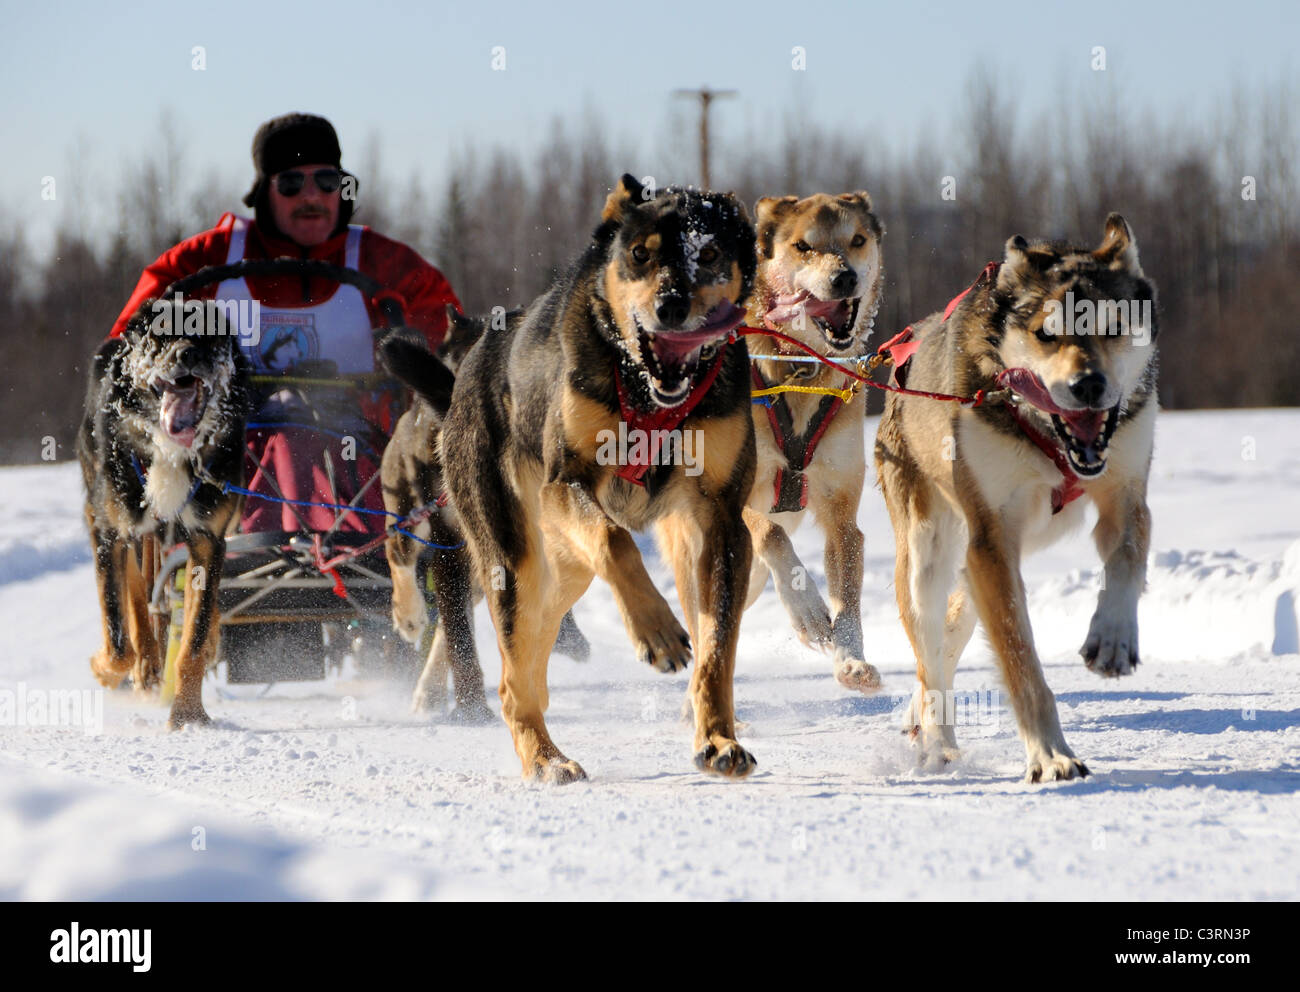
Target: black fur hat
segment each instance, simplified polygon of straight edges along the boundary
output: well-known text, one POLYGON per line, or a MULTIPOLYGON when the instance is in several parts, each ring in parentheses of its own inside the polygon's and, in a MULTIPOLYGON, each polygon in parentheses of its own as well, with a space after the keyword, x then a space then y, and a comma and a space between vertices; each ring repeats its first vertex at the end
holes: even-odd
MULTIPOLYGON (((306 113, 290 113, 268 120, 258 128, 252 143, 252 155, 256 171, 256 180, 242 201, 246 206, 255 207, 256 217, 259 226, 271 232, 280 233, 274 223, 267 200, 267 178, 299 164, 322 163, 339 168, 341 164, 341 149, 335 129, 326 118, 306 113)), ((352 198, 344 198, 340 205, 339 231, 349 223, 354 205, 352 198)))

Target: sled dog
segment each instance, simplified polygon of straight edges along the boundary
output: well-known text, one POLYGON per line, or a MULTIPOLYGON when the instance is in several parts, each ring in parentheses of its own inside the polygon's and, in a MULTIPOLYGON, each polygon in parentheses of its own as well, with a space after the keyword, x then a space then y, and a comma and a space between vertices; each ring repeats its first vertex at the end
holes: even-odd
POLYGON ((1069 779, 1088 772, 1064 740, 1053 695, 1046 684, 1034 645, 1019 565, 1023 554, 1052 542, 1082 522, 1085 500, 1095 504, 1099 518, 1092 536, 1104 565, 1104 584, 1080 653, 1088 668, 1106 677, 1130 674, 1138 664, 1137 602, 1144 584, 1150 525, 1146 494, 1157 406, 1155 285, 1141 271, 1135 237, 1120 214, 1109 215, 1101 244, 1095 250, 1012 237, 1000 264, 990 264, 966 293, 913 327, 914 354, 899 371, 907 387, 967 396, 1001 387, 1014 390, 1013 403, 967 406, 896 394, 889 395, 874 448, 877 470, 896 536, 896 590, 900 614, 916 656, 919 686, 907 718, 927 764, 954 758, 958 749, 947 703, 957 663, 978 618, 991 641, 1027 753, 1026 781, 1069 779), (1065 301, 1093 317, 1066 329, 1062 316, 1065 301))
POLYGON ((730 194, 670 188, 654 191, 625 175, 609 196, 589 246, 569 270, 503 330, 489 328, 466 356, 455 377, 437 360, 408 347, 404 378, 427 398, 442 421, 439 448, 446 483, 489 606, 504 664, 499 696, 525 776, 559 784, 585 778, 585 772, 553 743, 542 716, 548 706, 547 659, 565 613, 598 575, 610 585, 638 658, 665 673, 683 670, 694 653, 695 764, 704 771, 740 778, 753 770, 756 761, 736 740, 732 694, 735 647, 751 561, 750 541, 741 513, 752 487, 755 456, 747 349, 730 334, 741 323, 755 272, 754 233, 742 205, 730 194), (650 579, 630 532, 652 525, 674 573, 689 636, 650 579), (658 457, 660 442, 676 429, 703 432, 699 474, 658 457), (648 440, 620 463, 600 455, 621 422, 648 440))
POLYGON ((103 647, 91 660, 92 671, 102 684, 115 688, 129 675, 136 690, 149 690, 159 683, 163 659, 149 617, 150 594, 141 567, 145 539, 161 539, 170 529, 188 545, 191 579, 186 583, 176 691, 168 727, 209 722, 201 700, 201 680, 217 649, 219 633, 217 595, 223 565, 226 529, 239 510, 240 496, 223 490, 223 483, 238 484, 242 478, 244 426, 249 410, 248 367, 232 328, 210 310, 201 334, 186 334, 183 304, 171 301, 145 301, 122 335, 102 344, 92 360, 85 410, 76 443, 87 495, 85 514, 90 533, 103 623, 103 647))

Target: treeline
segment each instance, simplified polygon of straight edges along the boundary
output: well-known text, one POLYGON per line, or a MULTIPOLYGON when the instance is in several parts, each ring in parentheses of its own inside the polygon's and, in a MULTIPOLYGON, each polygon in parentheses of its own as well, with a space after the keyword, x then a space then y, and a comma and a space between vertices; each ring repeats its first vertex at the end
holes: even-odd
MULTIPOLYGON (((885 226, 885 299, 875 327, 881 340, 964 289, 1013 233, 1096 244, 1107 212, 1122 211, 1136 233, 1143 266, 1161 290, 1161 401, 1168 408, 1291 405, 1300 403, 1300 186, 1294 95, 1285 89, 1235 99, 1220 113, 1192 124, 1140 119, 1117 103, 1063 101, 1053 114, 1020 126, 1009 94, 978 74, 969 85, 956 130, 896 152, 853 128, 822 129, 790 113, 756 133, 716 141, 712 166, 715 187, 736 191, 750 207, 759 196, 867 189, 885 226)), ((588 118, 575 124, 556 122, 550 140, 530 154, 508 146, 474 147, 453 156, 443 188, 432 190, 420 175, 397 178, 384 173, 379 142, 344 159, 362 180, 356 220, 415 246, 445 273, 471 313, 531 301, 586 242, 610 185, 625 170, 661 183, 695 179, 694 128, 688 128, 639 161, 624 148, 613 147, 599 121, 588 118)), ((48 259, 31 259, 20 231, 0 225, 0 319, 6 329, 5 386, 0 395, 0 460, 36 461, 43 436, 53 435, 67 458, 82 399, 86 361, 133 288, 140 269, 169 245, 210 225, 220 211, 234 205, 247 177, 214 177, 183 189, 181 155, 173 145, 139 167, 119 193, 119 224, 110 241, 73 228, 60 230, 48 259)))

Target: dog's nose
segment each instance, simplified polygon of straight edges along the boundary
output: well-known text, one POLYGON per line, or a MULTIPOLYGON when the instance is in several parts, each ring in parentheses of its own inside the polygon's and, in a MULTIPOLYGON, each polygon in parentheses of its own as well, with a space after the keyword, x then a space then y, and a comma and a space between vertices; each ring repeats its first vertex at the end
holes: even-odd
POLYGON ((676 328, 684 324, 689 315, 690 307, 686 298, 678 294, 666 294, 656 298, 655 314, 661 326, 669 328, 676 328))
POLYGON ((1092 372, 1078 376, 1070 382, 1070 391, 1075 398, 1089 407, 1094 407, 1099 404, 1106 391, 1107 385, 1106 377, 1102 373, 1092 372))
POLYGON ((851 294, 857 286, 857 274, 851 269, 844 269, 835 276, 831 283, 832 291, 839 297, 845 297, 851 294))

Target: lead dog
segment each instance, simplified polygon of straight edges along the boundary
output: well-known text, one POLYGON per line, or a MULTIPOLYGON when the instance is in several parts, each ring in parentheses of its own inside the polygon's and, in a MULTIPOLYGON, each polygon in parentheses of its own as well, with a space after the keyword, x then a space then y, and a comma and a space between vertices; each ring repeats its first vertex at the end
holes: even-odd
POLYGON ((1035 652, 1019 565, 1022 554, 1052 542, 1082 522, 1085 498, 1099 511, 1093 540, 1104 563, 1105 581, 1081 653, 1089 669, 1107 677, 1130 674, 1138 663, 1137 601, 1144 584, 1150 525, 1146 494, 1156 411, 1155 285, 1143 275, 1133 234, 1120 214, 1109 215, 1102 244, 1094 250, 1011 237, 1001 266, 993 265, 942 315, 934 313, 914 327, 919 348, 905 367, 906 387, 967 396, 1009 386, 1022 398, 1013 405, 963 406, 891 393, 878 431, 875 462, 897 539, 896 589, 900 614, 916 655, 920 686, 907 718, 927 764, 953 758, 957 751, 950 701, 956 664, 978 618, 989 636, 1027 752, 1026 781, 1068 779, 1088 772, 1063 739, 1055 704, 1035 652), (1089 315, 1086 327, 1076 326, 1075 313, 1089 315))
MULTIPOLYGON (((843 397, 791 391, 775 394, 753 407, 758 459, 754 487, 744 513, 756 553, 749 583, 749 606, 759 597, 769 572, 800 639, 832 650, 834 674, 844 687, 871 693, 881 685, 877 670, 864 660, 860 604, 863 575, 863 538, 856 521, 865 479, 865 403, 846 409, 843 397), (795 554, 789 535, 807 516, 810 511, 825 534, 825 560, 830 612, 795 554)), ((881 299, 883 229, 866 192, 760 199, 755 208, 758 254, 756 289, 749 307, 749 323, 778 331, 834 358, 863 355, 881 299)), ((843 390, 852 380, 825 365, 782 361, 782 356, 803 356, 805 352, 770 337, 753 335, 746 338, 755 361, 752 374, 756 390, 780 385, 843 390)))
POLYGON ((598 574, 610 585, 638 657, 663 672, 679 671, 696 655, 691 687, 695 716, 695 762, 702 770, 740 778, 757 764, 735 738, 732 686, 736 641, 751 560, 750 540, 741 516, 753 482, 754 448, 747 349, 728 337, 739 323, 755 277, 754 230, 734 196, 669 188, 655 193, 625 175, 609 196, 590 245, 573 267, 505 329, 489 329, 466 357, 455 378, 429 355, 424 374, 407 376, 442 416, 440 450, 445 477, 491 611, 504 664, 499 695, 525 776, 559 784, 586 777, 552 742, 542 716, 549 702, 545 666, 563 616, 598 574), (665 558, 672 562, 689 638, 648 576, 630 532, 654 524, 665 558), (684 463, 687 431, 693 442, 691 466, 684 463))
POLYGON ((102 684, 115 688, 129 675, 137 691, 158 685, 163 660, 149 621, 149 591, 140 568, 144 538, 160 538, 173 527, 189 548, 190 578, 185 587, 183 628, 177 663, 177 687, 168 727, 210 722, 201 700, 201 680, 217 649, 219 633, 217 595, 224 559, 226 529, 239 510, 240 496, 223 490, 222 482, 237 483, 242 479, 244 424, 249 411, 248 367, 233 332, 211 307, 197 335, 182 333, 189 318, 182 303, 146 301, 120 337, 107 340, 94 356, 77 448, 87 495, 85 514, 91 538, 103 624, 104 647, 91 659, 91 670, 102 684))

